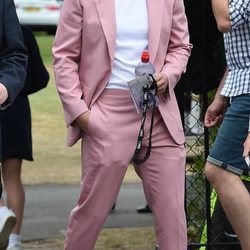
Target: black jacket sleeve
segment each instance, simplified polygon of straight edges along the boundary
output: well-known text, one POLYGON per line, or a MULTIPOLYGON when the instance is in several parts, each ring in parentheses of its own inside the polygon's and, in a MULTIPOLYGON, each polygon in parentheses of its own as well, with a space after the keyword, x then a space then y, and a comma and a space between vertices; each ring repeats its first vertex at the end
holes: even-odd
POLYGON ((23 38, 21 28, 17 16, 13 0, 1 0, 0 3, 0 83, 4 84, 7 89, 9 97, 8 100, 11 104, 16 96, 19 94, 23 87, 25 81, 26 75, 26 71, 28 54, 23 42, 23 38))

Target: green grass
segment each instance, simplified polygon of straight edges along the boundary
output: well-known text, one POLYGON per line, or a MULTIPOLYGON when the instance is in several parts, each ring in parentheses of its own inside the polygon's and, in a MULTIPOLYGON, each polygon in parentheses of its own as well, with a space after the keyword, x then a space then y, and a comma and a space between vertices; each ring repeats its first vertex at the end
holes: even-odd
POLYGON ((50 75, 50 80, 48 86, 44 89, 36 93, 29 96, 32 114, 32 126, 33 144, 34 162, 29 162, 25 161, 23 165, 23 180, 25 184, 48 183, 79 183, 80 177, 80 149, 79 145, 73 148, 66 148, 66 127, 64 121, 63 112, 61 102, 57 93, 55 85, 54 76, 52 68, 52 55, 51 50, 54 37, 38 33, 36 37, 42 57, 50 75))
POLYGON ((49 64, 51 64, 52 60, 52 50, 51 52, 52 45, 54 38, 54 36, 52 35, 44 35, 44 33, 35 33, 37 41, 39 45, 40 50, 43 60, 46 65, 49 64))
MULTIPOLYGON (((107 229, 103 229, 99 237, 94 250, 154 250, 156 245, 154 237, 154 230, 151 226, 146 228, 127 228, 107 229)), ((63 239, 58 239, 54 240, 44 240, 33 242, 25 242, 23 246, 27 250, 32 250, 36 249, 43 250, 59 250, 63 249, 63 245, 64 243, 63 239)))
MULTIPOLYGON (((72 148, 66 148, 66 128, 63 115, 62 107, 55 87, 53 74, 46 89, 44 89, 39 92, 29 96, 32 113, 32 124, 33 146, 34 162, 29 162, 25 161, 23 167, 23 177, 24 183, 32 184, 39 183, 78 183, 80 178, 80 149, 79 145, 72 148)), ((49 69, 51 72, 51 65, 49 69)))

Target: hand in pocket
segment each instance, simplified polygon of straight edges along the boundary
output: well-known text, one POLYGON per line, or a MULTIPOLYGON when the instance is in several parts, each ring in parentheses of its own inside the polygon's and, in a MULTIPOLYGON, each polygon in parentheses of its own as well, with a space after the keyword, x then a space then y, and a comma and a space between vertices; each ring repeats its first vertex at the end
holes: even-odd
POLYGON ((79 116, 76 119, 76 121, 79 126, 83 131, 85 133, 87 132, 89 120, 90 114, 90 110, 87 111, 83 113, 79 116))

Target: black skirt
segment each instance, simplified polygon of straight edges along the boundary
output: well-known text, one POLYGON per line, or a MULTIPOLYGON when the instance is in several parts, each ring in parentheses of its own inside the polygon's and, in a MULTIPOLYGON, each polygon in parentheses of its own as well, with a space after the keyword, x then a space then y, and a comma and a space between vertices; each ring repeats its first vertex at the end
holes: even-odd
POLYGON ((2 112, 2 121, 1 119, 2 125, 2 160, 13 158, 18 159, 23 159, 31 161, 33 160, 32 143, 31 118, 31 112, 28 97, 22 94, 17 97, 12 106, 2 112))

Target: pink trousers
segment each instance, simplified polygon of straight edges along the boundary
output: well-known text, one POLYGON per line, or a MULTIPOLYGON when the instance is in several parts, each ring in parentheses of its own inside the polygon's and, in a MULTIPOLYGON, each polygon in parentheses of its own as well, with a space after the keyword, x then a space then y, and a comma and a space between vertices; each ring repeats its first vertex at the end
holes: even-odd
MULTIPOLYGON (((106 89, 96 103, 92 106, 88 128, 87 132, 84 136, 82 142, 82 178, 80 195, 77 206, 71 212, 66 236, 65 245, 65 250, 92 250, 107 216, 116 200, 121 185, 128 166, 131 161, 136 145, 139 130, 141 122, 141 114, 137 114, 132 100, 129 91, 123 90, 110 90, 106 89)), ((136 172, 142 180, 144 190, 147 201, 153 212, 155 224, 156 240, 161 250, 187 250, 186 220, 184 211, 185 167, 185 152, 184 145, 178 145, 174 142, 169 133, 167 127, 163 121, 157 108, 156 107, 154 123, 151 154, 148 160, 141 165, 135 167, 136 172)), ((146 120, 144 141, 142 146, 146 147, 148 143, 149 130, 151 114, 149 113, 146 120)))

